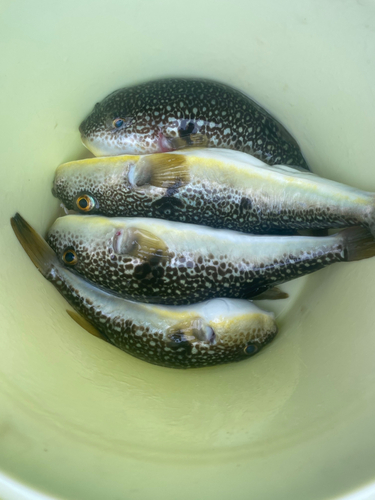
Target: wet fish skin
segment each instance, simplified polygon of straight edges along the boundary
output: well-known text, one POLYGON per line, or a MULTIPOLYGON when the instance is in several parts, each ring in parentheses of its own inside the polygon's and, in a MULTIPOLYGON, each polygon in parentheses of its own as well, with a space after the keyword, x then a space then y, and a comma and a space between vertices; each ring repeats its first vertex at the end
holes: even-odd
POLYGON ((53 192, 71 210, 114 217, 151 217, 261 234, 308 229, 326 229, 362 225, 371 229, 375 234, 375 195, 286 166, 268 166, 252 156, 236 151, 195 149, 188 151, 140 156, 123 156, 86 159, 61 165, 56 171, 53 192), (81 209, 78 202, 83 195, 92 198, 92 207, 81 209))
POLYGON ((373 256, 375 252, 375 242, 368 230, 360 228, 349 228, 336 235, 324 237, 294 236, 257 236, 200 226, 153 219, 135 218, 109 218, 94 216, 70 215, 56 220, 48 233, 48 241, 61 260, 70 248, 76 256, 75 271, 100 286, 128 298, 145 302, 172 304, 194 303, 216 297, 241 298, 252 298, 280 284, 321 269, 336 262, 352 261, 373 256))
POLYGON ((277 333, 277 327, 273 314, 262 310, 248 301, 218 299, 190 306, 168 307, 137 303, 125 300, 102 291, 62 265, 53 251, 20 215, 16 214, 10 221, 17 237, 30 258, 45 278, 52 283, 74 309, 94 326, 115 346, 134 356, 150 363, 172 368, 195 368, 244 360, 252 356, 273 340, 277 333))
POLYGON ((296 141, 282 125, 258 104, 242 93, 222 83, 202 79, 172 78, 154 81, 117 90, 95 105, 94 109, 79 127, 83 143, 96 156, 128 154, 143 154, 170 151, 191 146, 232 149, 251 154, 271 165, 278 164, 296 165, 308 169, 307 164, 296 141), (120 128, 115 127, 121 122, 120 128))

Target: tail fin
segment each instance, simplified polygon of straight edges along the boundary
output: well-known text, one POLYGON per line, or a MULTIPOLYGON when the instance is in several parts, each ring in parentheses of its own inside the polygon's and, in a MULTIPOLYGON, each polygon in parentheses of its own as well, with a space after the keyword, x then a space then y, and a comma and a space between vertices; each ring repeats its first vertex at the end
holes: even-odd
POLYGON ((346 250, 345 255, 345 260, 350 261, 356 261, 369 258, 375 256, 375 239, 371 232, 368 229, 359 227, 354 227, 343 230, 338 234, 344 238, 345 246, 346 250))
POLYGON ((14 217, 10 219, 13 230, 20 243, 34 264, 43 275, 46 276, 54 264, 58 264, 58 260, 55 253, 41 236, 24 220, 22 216, 17 213, 14 217))

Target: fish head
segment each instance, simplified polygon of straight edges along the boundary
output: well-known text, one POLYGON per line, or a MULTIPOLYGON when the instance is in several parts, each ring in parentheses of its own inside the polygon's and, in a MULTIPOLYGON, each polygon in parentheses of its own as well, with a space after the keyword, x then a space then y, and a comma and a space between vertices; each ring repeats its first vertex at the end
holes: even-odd
POLYGON ((59 259, 64 265, 73 269, 92 281, 108 283, 112 277, 116 282, 121 281, 118 275, 118 266, 129 265, 137 279, 141 279, 141 274, 148 273, 148 269, 164 264, 168 258, 168 250, 164 242, 154 234, 137 226, 137 219, 127 218, 109 218, 96 216, 74 215, 68 215, 57 219, 48 231, 47 240, 52 249, 56 252, 59 259))
POLYGON ((115 225, 106 222, 105 218, 93 216, 69 215, 57 219, 47 233, 47 241, 56 254, 60 261, 66 266, 73 269, 79 273, 85 274, 86 268, 94 272, 100 270, 101 260, 108 256, 109 260, 113 247, 113 239, 116 233, 116 229, 115 225))
POLYGON ((236 356, 236 359, 242 359, 250 357, 258 352, 276 336, 278 330, 273 313, 265 311, 261 309, 251 302, 244 300, 232 300, 224 298, 220 298, 205 302, 203 311, 207 324, 214 333, 215 342, 217 347, 221 347, 236 356))
POLYGON ((130 89, 123 89, 115 92, 106 97, 102 102, 96 104, 92 111, 79 127, 83 144, 96 156, 102 156, 128 154, 143 154, 161 152, 158 124, 152 112, 144 108, 141 101, 135 100, 130 89))
POLYGON ((62 164, 56 170, 52 190, 53 195, 61 200, 67 209, 84 214, 90 214, 105 213, 109 215, 115 214, 121 204, 126 202, 127 196, 132 190, 132 186, 129 180, 129 172, 133 170, 139 156, 130 156, 91 158, 62 164))
MULTIPOLYGON (((258 352, 266 345, 274 339, 278 330, 273 314, 262 310, 249 301, 218 298, 190 306, 184 310, 189 311, 184 320, 170 327, 167 333, 168 340, 166 346, 181 357, 186 356, 193 367, 206 366, 243 360, 252 356, 258 352)), ((182 310, 185 306, 180 306, 176 309, 182 310)))

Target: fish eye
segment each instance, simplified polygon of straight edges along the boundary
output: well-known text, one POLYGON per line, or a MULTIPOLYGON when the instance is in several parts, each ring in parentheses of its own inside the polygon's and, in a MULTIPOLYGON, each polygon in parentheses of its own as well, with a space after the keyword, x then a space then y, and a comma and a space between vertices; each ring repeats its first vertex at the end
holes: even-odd
POLYGON ((114 128, 119 129, 122 127, 123 127, 124 123, 125 123, 123 119, 119 118, 116 118, 112 123, 114 128))
POLYGON ((64 263, 70 266, 73 266, 77 264, 78 260, 76 252, 72 249, 69 249, 65 251, 62 258, 63 258, 64 263))
POLYGON ((252 344, 247 346, 244 349, 244 353, 247 355, 252 355, 254 354, 258 351, 258 347, 252 344))
POLYGON ((91 211, 95 206, 95 200, 90 196, 85 194, 78 197, 76 201, 76 205, 78 209, 82 211, 87 212, 91 211))

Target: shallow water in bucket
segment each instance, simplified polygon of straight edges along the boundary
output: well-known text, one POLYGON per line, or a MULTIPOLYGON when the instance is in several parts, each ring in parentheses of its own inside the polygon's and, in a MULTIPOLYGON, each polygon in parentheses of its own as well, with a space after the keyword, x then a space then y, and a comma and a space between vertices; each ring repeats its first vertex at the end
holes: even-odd
POLYGON ((371 1, 277 0, 161 2, 137 2, 68 0, 59 4, 38 0, 3 1, 0 7, 1 76, 1 121, 0 250, 2 255, 0 298, 1 337, 0 362, 0 497, 5 500, 21 497, 21 493, 11 493, 7 478, 52 498, 79 500, 155 499, 232 499, 322 500, 344 496, 375 481, 375 366, 375 260, 336 265, 283 287, 291 296, 287 301, 258 303, 277 312, 280 333, 272 344, 248 362, 184 372, 148 365, 89 335, 69 318, 65 301, 35 269, 11 232, 9 219, 17 210, 42 234, 55 218, 59 203, 50 193, 54 170, 59 163, 90 155, 81 144, 77 127, 98 100, 119 87, 167 76, 196 76, 219 80, 245 91, 279 118, 298 140, 314 172, 375 193, 374 145, 375 15, 371 1))

